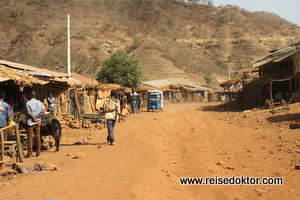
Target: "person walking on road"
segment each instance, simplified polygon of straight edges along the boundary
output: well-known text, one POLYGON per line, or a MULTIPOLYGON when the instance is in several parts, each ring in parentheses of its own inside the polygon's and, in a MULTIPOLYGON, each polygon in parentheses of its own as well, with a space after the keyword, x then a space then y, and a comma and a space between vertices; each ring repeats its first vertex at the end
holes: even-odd
POLYGON ((122 119, 124 121, 126 117, 127 113, 127 97, 124 92, 125 91, 122 91, 120 101, 120 107, 121 115, 119 121, 119 123, 122 119))
POLYGON ((107 141, 110 145, 114 145, 115 143, 114 132, 114 128, 117 120, 120 114, 120 102, 117 98, 116 99, 117 95, 116 91, 111 91, 111 93, 110 98, 107 98, 104 103, 103 106, 104 111, 105 113, 105 117, 107 125, 108 132, 107 141))
POLYGON ((28 138, 28 153, 26 157, 28 158, 32 156, 33 150, 32 151, 33 145, 33 134, 35 139, 36 157, 40 156, 41 152, 40 153, 41 147, 40 133, 41 117, 45 111, 45 105, 41 102, 36 99, 36 94, 33 90, 29 95, 29 101, 27 101, 26 106, 27 113, 26 118, 26 123, 27 123, 26 127, 28 138))
POLYGON ((132 112, 134 114, 135 114, 137 109, 136 107, 137 105, 138 95, 132 88, 132 93, 130 93, 131 98, 132 112))

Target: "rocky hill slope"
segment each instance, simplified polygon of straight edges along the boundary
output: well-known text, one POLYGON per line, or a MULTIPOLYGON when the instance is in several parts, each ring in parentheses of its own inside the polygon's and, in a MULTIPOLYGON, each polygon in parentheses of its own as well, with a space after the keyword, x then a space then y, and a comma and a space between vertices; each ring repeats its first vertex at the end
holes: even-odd
POLYGON ((250 61, 266 54, 269 50, 279 48, 299 40, 299 28, 274 14, 263 12, 249 12, 234 6, 218 7, 194 4, 173 0, 58 0, 54 1, 38 0, 2 0, 0 4, 0 59, 30 64, 39 67, 46 67, 53 70, 65 71, 66 25, 66 15, 71 14, 72 71, 84 74, 93 74, 100 69, 101 62, 114 51, 123 50, 134 56, 138 57, 148 80, 170 78, 185 78, 205 83, 204 77, 212 79, 212 83, 226 79, 228 66, 234 71, 233 75, 237 76, 239 70, 249 66, 250 61))

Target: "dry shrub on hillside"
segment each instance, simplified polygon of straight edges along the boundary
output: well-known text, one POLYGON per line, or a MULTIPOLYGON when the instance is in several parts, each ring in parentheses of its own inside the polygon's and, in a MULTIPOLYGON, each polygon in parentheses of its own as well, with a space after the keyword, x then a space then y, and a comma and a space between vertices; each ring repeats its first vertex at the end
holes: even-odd
MULTIPOLYGON (((159 55, 163 54, 168 59, 177 67, 192 73, 223 73, 224 69, 216 64, 216 60, 229 61, 225 64, 232 66, 242 66, 247 64, 251 58, 255 58, 264 53, 273 45, 274 39, 258 41, 257 37, 284 32, 287 36, 296 38, 295 27, 286 21, 273 14, 262 12, 252 13, 235 6, 227 6, 218 8, 211 6, 189 3, 173 0, 60 0, 52 1, 40 0, 35 2, 31 0, 21 1, 6 1, 0 1, 0 21, 1 27, 0 34, 4 44, 0 47, 2 59, 12 60, 18 62, 23 62, 29 57, 36 61, 35 66, 40 66, 37 62, 42 62, 42 66, 52 66, 64 68, 64 64, 54 63, 49 59, 44 58, 47 51, 53 47, 65 48, 66 38, 65 28, 66 24, 66 12, 71 14, 72 45, 84 48, 84 55, 77 62, 84 63, 89 67, 96 59, 102 59, 104 51, 108 54, 114 50, 128 45, 125 41, 131 40, 138 37, 143 41, 149 38, 149 42, 155 41, 160 44, 145 45, 144 41, 141 45, 133 44, 127 49, 133 53, 150 49, 159 55), (93 39, 101 42, 119 40, 118 46, 109 45, 103 50, 100 45, 92 41, 93 39), (249 40, 249 37, 257 41, 252 44, 246 43, 236 44, 230 43, 235 38, 249 40), (11 11, 20 9, 24 13, 15 17, 11 17, 11 11), (22 33, 22 28, 32 25, 35 26, 22 33), (207 45, 201 45, 202 41, 206 41, 207 45), (40 60, 50 60, 46 64, 40 60), (187 41, 186 45, 179 41, 187 41), (213 40, 216 44, 208 44, 213 40), (33 56, 37 51, 40 55, 33 56)), ((280 46, 286 45, 275 41, 280 46)), ((146 63, 148 68, 152 63, 146 63)), ((84 69, 82 73, 88 73, 84 69)))

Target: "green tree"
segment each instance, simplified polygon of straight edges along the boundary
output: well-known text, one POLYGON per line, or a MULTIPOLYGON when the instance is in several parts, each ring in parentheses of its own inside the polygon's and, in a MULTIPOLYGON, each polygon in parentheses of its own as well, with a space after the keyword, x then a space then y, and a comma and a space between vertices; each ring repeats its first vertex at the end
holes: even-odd
POLYGON ((139 64, 138 63, 138 59, 131 57, 130 58, 126 52, 117 52, 115 53, 114 53, 107 59, 103 62, 102 67, 98 74, 97 79, 97 81, 102 82, 119 84, 119 85, 127 87, 137 87, 141 84, 143 77, 144 74, 139 64))

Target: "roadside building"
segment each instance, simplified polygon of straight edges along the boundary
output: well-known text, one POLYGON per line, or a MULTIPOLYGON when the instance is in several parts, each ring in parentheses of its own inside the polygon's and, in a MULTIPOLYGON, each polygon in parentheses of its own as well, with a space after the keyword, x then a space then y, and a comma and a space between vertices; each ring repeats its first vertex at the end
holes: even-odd
POLYGON ((300 41, 297 42, 284 48, 273 50, 267 55, 257 60, 251 64, 252 68, 244 71, 242 78, 235 80, 230 80, 220 85, 228 89, 239 85, 240 88, 237 90, 240 96, 235 103, 238 109, 249 109, 254 107, 271 106, 278 102, 283 104, 287 104, 285 102, 300 102, 300 75, 299 71, 300 67, 300 41))
POLYGON ((147 81, 143 83, 145 87, 148 87, 161 90, 164 92, 164 100, 168 102, 174 103, 185 102, 207 102, 210 100, 209 97, 209 93, 213 91, 213 89, 206 87, 200 85, 196 83, 188 81, 180 82, 174 81, 174 82, 167 80, 153 80, 151 81, 147 81))

